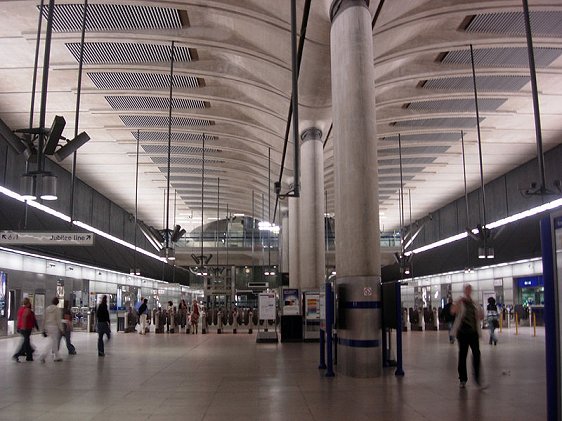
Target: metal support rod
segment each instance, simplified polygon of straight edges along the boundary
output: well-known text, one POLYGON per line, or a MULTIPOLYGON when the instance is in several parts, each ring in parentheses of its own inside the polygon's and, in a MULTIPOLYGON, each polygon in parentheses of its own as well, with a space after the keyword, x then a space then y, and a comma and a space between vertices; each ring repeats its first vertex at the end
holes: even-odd
POLYGON ((218 177, 217 180, 217 214, 216 227, 215 234, 216 238, 217 268, 219 267, 219 261, 220 263, 219 254, 219 232, 220 210, 220 177, 218 177))
POLYGON ((135 274, 137 271, 137 242, 138 220, 138 190, 139 168, 139 162, 140 140, 140 130, 137 130, 136 160, 135 183, 135 215, 134 220, 135 224, 134 231, 134 266, 135 274))
MULTIPOLYGON (((81 36, 79 58, 79 62, 77 86, 76 110, 75 113, 75 122, 74 139, 78 136, 79 123, 81 96, 82 78, 83 70, 85 35, 87 19, 88 0, 84 0, 84 7, 81 31, 81 36)), ((74 199, 76 179, 77 151, 73 152, 73 159, 71 173, 70 205, 69 215, 71 220, 70 223, 71 227, 74 219, 74 199)))
POLYGON ((298 73, 297 38, 297 34, 296 23, 297 19, 296 4, 296 0, 291 0, 291 35, 292 81, 292 99, 293 117, 292 121, 293 129, 294 153, 294 182, 293 197, 300 197, 299 177, 300 171, 300 159, 299 136, 299 125, 298 102, 298 73))
POLYGON ((200 247, 201 251, 200 254, 202 260, 203 258, 203 237, 204 215, 204 191, 205 169, 205 135, 203 132, 202 149, 202 170, 201 193, 201 218, 200 241, 200 247))
POLYGON ((35 98, 37 78, 38 63, 39 57, 42 24, 44 3, 44 0, 41 0, 40 6, 40 10, 38 20, 38 26, 36 43, 33 72, 32 83, 31 98, 30 109, 29 124, 29 128, 32 129, 34 124, 34 118, 35 98))
POLYGON ((169 212, 170 190, 171 159, 171 138, 172 116, 173 87, 174 71, 174 61, 175 43, 173 40, 171 44, 170 61, 170 83, 169 90, 168 135, 167 173, 167 187, 166 228, 165 247, 169 248, 170 233, 169 226, 169 212))
POLYGON ((226 235, 225 241, 226 251, 226 265, 228 268, 229 264, 229 229, 231 220, 229 210, 229 205, 227 202, 226 208, 227 216, 226 221, 227 221, 225 233, 226 235))
MULTIPOLYGON (((466 222, 466 226, 468 230, 470 227, 469 212, 468 195, 467 186, 466 163, 466 159, 464 137, 464 133, 461 129, 461 143, 463 166, 464 192, 465 202, 466 222)), ((466 242, 467 264, 467 269, 470 268, 470 239, 467 235, 466 242)))
POLYGON ((255 226, 255 194, 253 189, 252 191, 252 227, 251 234, 252 260, 252 277, 254 277, 255 253, 255 232, 254 234, 255 226))
POLYGON ((399 192, 400 198, 400 216, 401 238, 401 250, 402 256, 404 253, 404 243, 403 239, 405 230, 404 211, 404 199, 403 195, 404 191, 403 176, 402 155, 401 142, 401 135, 399 132, 398 137, 399 160, 400 180, 400 188, 399 192))
POLYGON ((324 217, 325 233, 325 251, 328 252, 329 248, 329 239, 328 237, 329 233, 328 226, 329 222, 328 213, 328 209, 327 205, 328 201, 328 193, 326 189, 325 191, 325 213, 324 217))
POLYGON ((37 163, 37 169, 38 173, 43 172, 44 158, 43 150, 45 135, 45 126, 46 112, 48 88, 49 69, 50 67, 50 55, 54 12, 55 0, 50 0, 48 12, 46 33, 45 37, 44 58, 42 77, 42 85, 41 100, 39 122, 39 137, 37 163))
POLYGON ((540 191, 542 192, 546 191, 545 171, 543 147, 542 142, 542 134, 539 103, 537 79, 536 74, 536 69, 534 53, 529 9, 527 0, 522 0, 527 44, 529 67, 530 72, 534 117, 537 152, 537 160, 539 169, 540 191))
MULTIPOLYGON (((272 187, 271 182, 271 148, 268 148, 268 222, 271 223, 271 191, 272 187)), ((271 263, 271 228, 268 232, 268 269, 270 269, 271 263)))
POLYGON ((480 173, 482 205, 482 215, 483 217, 482 226, 485 227, 487 222, 486 213, 486 203, 483 170, 482 146, 481 137, 480 120, 479 116, 478 95, 476 78, 473 47, 470 43, 470 51, 472 72, 475 106, 478 142, 479 158, 480 173))

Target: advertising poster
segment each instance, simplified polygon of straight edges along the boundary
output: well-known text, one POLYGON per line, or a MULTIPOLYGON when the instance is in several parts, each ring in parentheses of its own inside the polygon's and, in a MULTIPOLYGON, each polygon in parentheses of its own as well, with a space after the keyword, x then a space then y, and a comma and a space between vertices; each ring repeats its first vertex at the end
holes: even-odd
POLYGON ((45 295, 43 294, 36 294, 34 298, 34 302, 35 314, 37 316, 42 316, 44 315, 45 301, 45 295))
POLYGON ((259 320, 275 320, 276 318, 275 293, 259 293, 259 320))
POLYGON ((300 309, 299 290, 297 289, 283 289, 283 315, 300 315, 300 309))
POLYGON ((320 295, 316 293, 317 294, 309 294, 305 295, 305 300, 306 318, 309 320, 320 320, 320 295))
POLYGON ((0 317, 5 317, 6 315, 6 301, 7 277, 5 272, 0 272, 0 317))

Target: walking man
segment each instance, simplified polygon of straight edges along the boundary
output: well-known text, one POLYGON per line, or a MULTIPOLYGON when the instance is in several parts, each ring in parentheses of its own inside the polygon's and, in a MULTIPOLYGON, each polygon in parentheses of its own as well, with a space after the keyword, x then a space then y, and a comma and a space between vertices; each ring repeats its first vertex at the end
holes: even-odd
POLYGON ((453 304, 451 308, 451 313, 456 315, 451 334, 456 336, 459 348, 458 369, 460 387, 464 388, 468 379, 467 372, 466 362, 469 346, 472 351, 474 376, 476 382, 478 386, 482 387, 480 375, 480 357, 479 340, 481 333, 480 322, 483 318, 483 310, 471 299, 472 287, 469 283, 464 286, 464 295, 453 304))
POLYGON ((111 336, 110 325, 110 321, 108 308, 107 303, 107 295, 104 295, 101 302, 98 307, 96 314, 97 320, 98 344, 98 356, 102 357, 105 356, 103 336, 104 334, 107 335, 107 340, 109 341, 111 336))

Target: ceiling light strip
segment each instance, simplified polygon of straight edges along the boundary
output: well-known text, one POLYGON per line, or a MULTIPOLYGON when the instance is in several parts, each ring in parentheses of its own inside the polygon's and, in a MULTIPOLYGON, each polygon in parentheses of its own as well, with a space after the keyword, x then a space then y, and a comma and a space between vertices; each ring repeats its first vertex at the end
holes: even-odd
MULTIPOLYGON (((141 253, 161 261, 165 261, 166 260, 141 248, 135 247, 134 245, 124 241, 80 221, 73 221, 73 224, 79 227, 86 229, 114 242, 141 253)), ((27 201, 27 204, 31 207, 35 208, 67 222, 71 221, 70 217, 44 205, 34 201, 27 201)), ((26 202, 20 195, 0 185, 0 193, 17 200, 21 202, 26 202)))
MULTIPOLYGON (((527 218, 549 210, 552 210, 562 206, 562 199, 558 199, 537 207, 524 211, 488 224, 487 223, 486 228, 491 229, 495 228, 527 218)), ((457 241, 466 237, 468 233, 461 233, 454 236, 432 243, 423 246, 405 253, 407 255, 420 253, 457 241)), ((478 232, 473 229, 474 234, 478 232)))

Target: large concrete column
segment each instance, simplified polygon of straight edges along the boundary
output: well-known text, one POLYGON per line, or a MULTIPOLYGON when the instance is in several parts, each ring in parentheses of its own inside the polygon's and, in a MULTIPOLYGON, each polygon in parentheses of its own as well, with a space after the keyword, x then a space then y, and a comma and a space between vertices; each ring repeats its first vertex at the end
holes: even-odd
POLYGON ((338 302, 340 313, 338 332, 338 370, 343 374, 356 377, 376 377, 382 374, 380 275, 380 242, 378 204, 377 147, 375 112, 375 97, 372 31, 368 0, 333 0, 331 8, 331 57, 335 179, 336 256, 338 302))
POLYGON ((299 249, 300 277, 300 287, 304 290, 318 290, 325 280, 324 204, 324 177, 322 131, 317 128, 313 127, 303 131, 301 135, 301 166, 300 213, 299 217, 300 233, 299 249))
MULTIPOLYGON (((300 279, 299 250, 300 246, 299 241, 300 236, 299 233, 299 200, 300 199, 288 196, 289 220, 289 284, 291 288, 300 288, 300 279)), ((292 190, 293 186, 292 187, 293 180, 289 180, 289 189, 292 190)))

